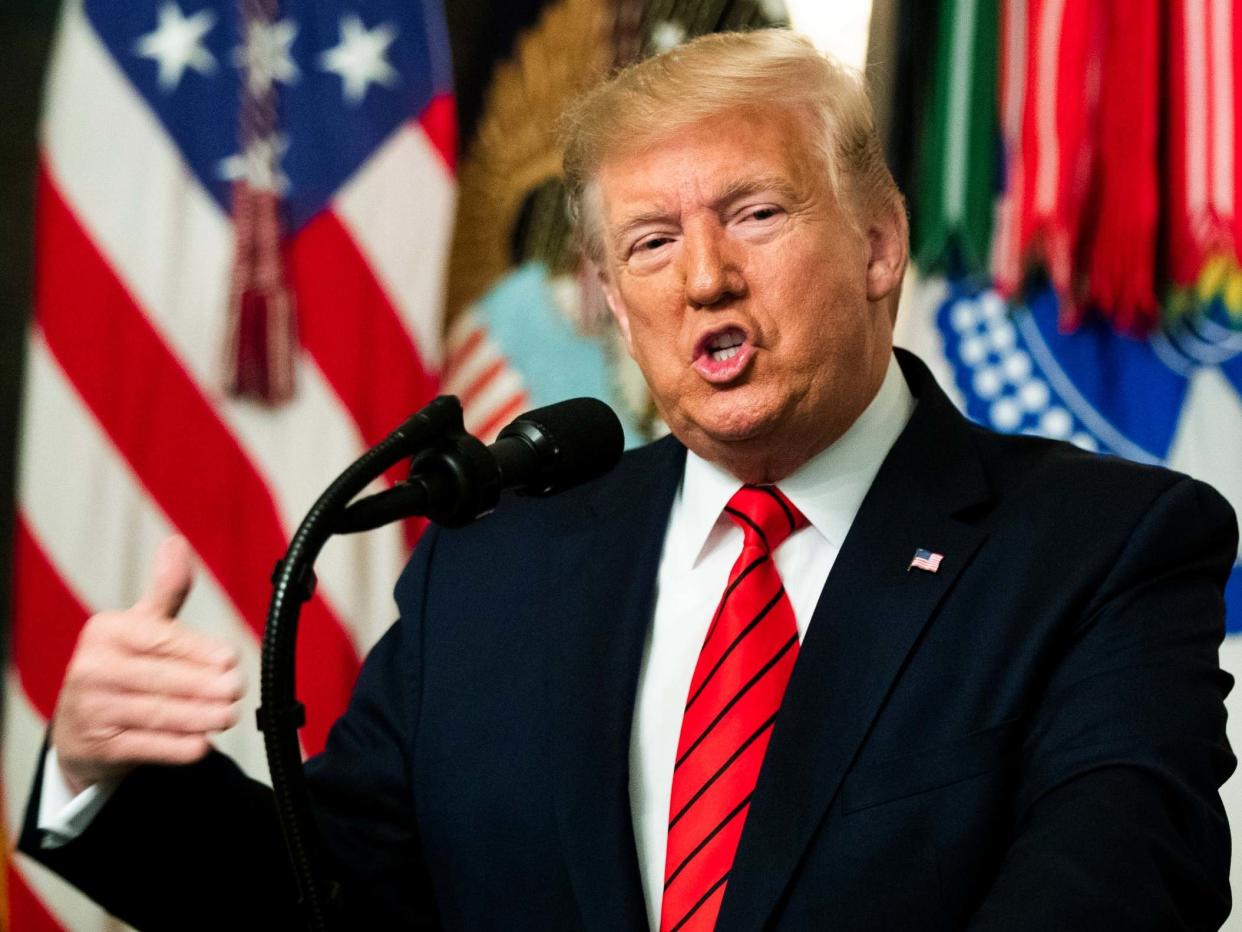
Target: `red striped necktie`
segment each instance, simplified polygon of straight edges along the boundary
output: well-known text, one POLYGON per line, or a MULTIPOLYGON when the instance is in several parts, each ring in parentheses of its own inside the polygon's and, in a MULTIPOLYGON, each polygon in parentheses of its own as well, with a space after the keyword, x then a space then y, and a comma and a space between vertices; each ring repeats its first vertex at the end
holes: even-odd
POLYGON ((709 629, 693 674, 682 722, 673 777, 660 932, 694 932, 714 927, 773 725, 798 653, 798 638, 793 611, 771 554, 794 531, 807 525, 805 517, 773 486, 744 486, 730 500, 724 511, 743 531, 744 543, 709 629))

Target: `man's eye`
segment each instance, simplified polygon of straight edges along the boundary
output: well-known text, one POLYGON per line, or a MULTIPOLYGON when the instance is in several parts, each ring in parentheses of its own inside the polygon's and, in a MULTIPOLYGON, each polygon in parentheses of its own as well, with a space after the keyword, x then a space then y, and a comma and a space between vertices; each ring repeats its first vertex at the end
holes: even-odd
POLYGON ((761 221, 771 219, 775 217, 779 214, 779 209, 775 207, 766 206, 756 208, 750 211, 745 215, 745 219, 761 221))
POLYGON ((638 253, 655 251, 672 240, 668 237, 653 237, 642 240, 634 246, 633 252, 638 253))

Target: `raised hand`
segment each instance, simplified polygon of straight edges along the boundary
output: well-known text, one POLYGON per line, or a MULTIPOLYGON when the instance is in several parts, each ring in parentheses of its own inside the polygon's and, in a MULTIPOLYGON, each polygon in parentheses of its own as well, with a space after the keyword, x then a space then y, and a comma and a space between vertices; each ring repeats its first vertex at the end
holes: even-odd
POLYGON ((75 793, 103 779, 119 777, 142 763, 185 764, 201 759, 210 750, 209 736, 235 724, 244 687, 237 650, 226 642, 191 629, 175 618, 193 583, 193 567, 190 549, 183 537, 170 537, 162 543, 155 558, 151 580, 144 595, 127 611, 105 611, 91 617, 84 626, 67 669, 54 714, 51 737, 64 779, 75 793))

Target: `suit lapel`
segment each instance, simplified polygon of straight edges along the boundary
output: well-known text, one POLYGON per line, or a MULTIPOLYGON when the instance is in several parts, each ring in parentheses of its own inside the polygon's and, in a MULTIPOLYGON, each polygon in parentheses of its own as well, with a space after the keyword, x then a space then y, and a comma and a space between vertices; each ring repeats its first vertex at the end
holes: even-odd
POLYGON ((911 420, 883 464, 842 547, 810 623, 764 763, 730 877, 717 926, 719 930, 758 929, 768 920, 807 846, 834 799, 843 778, 928 619, 984 539, 984 532, 961 517, 964 510, 987 499, 986 485, 967 426, 918 360, 899 355, 918 402, 911 420), (945 555, 938 572, 906 571, 917 547, 945 555))
POLYGON ((647 922, 633 833, 628 785, 630 732, 642 651, 651 617, 656 578, 669 511, 684 465, 684 448, 670 439, 628 458, 607 482, 601 483, 575 529, 555 544, 548 607, 550 640, 548 689, 552 719, 552 769, 556 810, 570 877, 587 929, 646 930, 647 922))

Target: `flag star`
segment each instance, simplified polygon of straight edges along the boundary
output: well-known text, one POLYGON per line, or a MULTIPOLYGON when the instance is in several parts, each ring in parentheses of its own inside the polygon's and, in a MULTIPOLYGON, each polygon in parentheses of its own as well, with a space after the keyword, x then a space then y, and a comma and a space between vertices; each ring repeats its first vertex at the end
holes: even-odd
POLYGON ((368 31, 356 14, 345 14, 339 20, 340 44, 320 54, 319 61, 322 69, 338 74, 343 82, 343 97, 349 104, 357 105, 363 100, 371 82, 391 87, 400 81, 400 75, 386 60, 387 50, 396 37, 398 31, 390 24, 381 24, 368 31))
POLYGON ((289 146, 286 134, 275 134, 268 137, 254 140, 241 152, 223 159, 219 164, 218 171, 221 178, 231 181, 244 180, 256 189, 284 194, 290 185, 279 164, 289 146))
POLYGON ((682 43, 686 36, 686 28, 677 22, 667 20, 658 24, 652 31, 651 42, 654 49, 660 52, 666 51, 682 43))
POLYGON ((234 52, 234 63, 243 69, 250 93, 257 97, 267 93, 275 80, 288 85, 298 81, 300 72, 291 55, 291 46, 297 35, 297 25, 292 19, 286 19, 273 23, 264 22, 258 19, 247 22, 245 40, 234 52))
POLYGON ((164 2, 159 9, 156 30, 142 36, 135 42, 134 50, 137 55, 155 60, 159 65, 158 84, 163 91, 168 92, 176 89, 187 68, 191 68, 203 75, 209 75, 216 70, 216 60, 202 44, 204 37, 215 26, 216 16, 210 9, 203 9, 189 17, 184 16, 176 2, 164 2))

